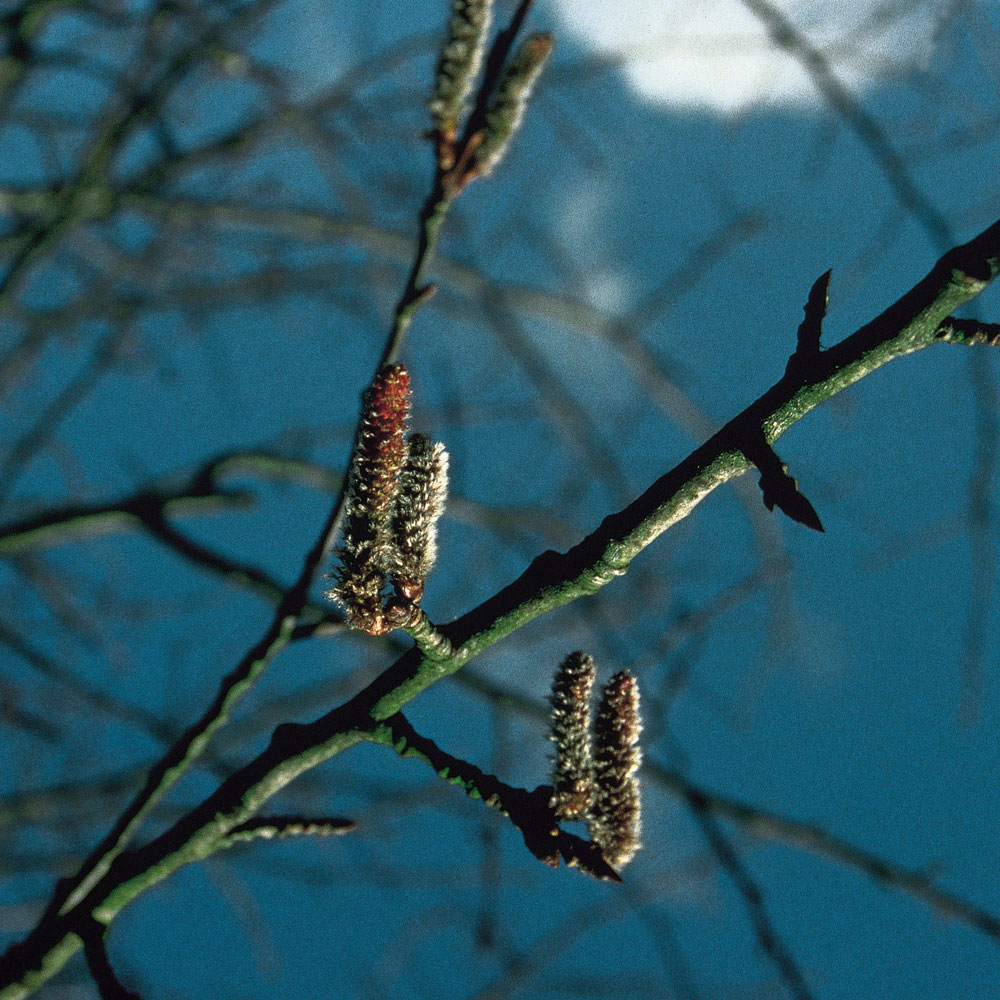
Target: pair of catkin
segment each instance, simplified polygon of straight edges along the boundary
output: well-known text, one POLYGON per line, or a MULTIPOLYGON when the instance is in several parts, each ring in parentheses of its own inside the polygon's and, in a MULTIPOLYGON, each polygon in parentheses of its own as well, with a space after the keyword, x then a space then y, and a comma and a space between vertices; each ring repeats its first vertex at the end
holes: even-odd
MULTIPOLYGON (((437 133, 451 144, 455 140, 459 123, 469 111, 469 96, 481 67, 491 22, 492 0, 453 0, 447 35, 439 56, 430 111, 437 133)), ((521 123, 530 94, 553 48, 551 35, 539 33, 528 37, 505 67, 488 107, 471 168, 474 175, 487 177, 502 159, 521 123)))
POLYGON ((636 772, 642 760, 638 742, 641 731, 638 687, 635 678, 626 672, 616 673, 604 688, 592 728, 590 717, 591 695, 596 676, 596 665, 589 655, 578 651, 570 654, 559 668, 552 684, 550 738, 556 746, 552 775, 553 792, 549 803, 559 820, 585 819, 591 837, 608 863, 617 868, 630 862, 641 845, 641 798, 636 772))
POLYGON ((332 574, 335 582, 326 595, 343 606, 350 624, 370 634, 382 634, 403 623, 422 598, 424 584, 436 557, 437 522, 443 512, 447 489, 448 456, 444 448, 418 432, 405 437, 410 405, 410 377, 404 365, 391 365, 381 368, 364 394, 361 421, 348 480, 344 532, 337 554, 339 564, 332 574), (390 578, 396 597, 387 603, 383 592, 390 578))

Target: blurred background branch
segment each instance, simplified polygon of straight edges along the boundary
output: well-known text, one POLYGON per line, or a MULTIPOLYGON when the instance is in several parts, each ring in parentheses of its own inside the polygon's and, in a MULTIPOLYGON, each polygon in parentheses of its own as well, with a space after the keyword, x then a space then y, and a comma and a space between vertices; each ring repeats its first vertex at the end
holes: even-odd
MULTIPOLYGON (((281 815, 348 815, 359 827, 348 839, 241 846, 165 885, 157 901, 116 925, 111 958, 123 979, 153 996, 167 980, 189 995, 292 991, 453 996, 648 996, 780 995, 795 983, 761 950, 743 897, 698 822, 709 815, 760 898, 773 933, 817 998, 927 996, 956 978, 970 998, 993 995, 1000 889, 983 860, 1000 815, 983 784, 995 770, 996 526, 996 364, 982 352, 937 349, 862 384, 789 435, 781 451, 823 518, 826 540, 788 530, 762 507, 754 475, 714 497, 613 584, 521 632, 407 710, 416 728, 527 788, 548 766, 537 723, 552 666, 574 647, 639 676, 647 703, 646 837, 624 895, 530 866, 516 831, 488 828, 481 808, 371 748, 309 773, 280 794, 281 815), (192 967, 191 894, 219 901, 210 959, 192 967), (409 930, 371 915, 405 910, 409 930)), ((0 919, 6 944, 26 933, 56 879, 74 871, 159 755, 265 624, 342 482, 358 399, 380 354, 413 249, 414 214, 434 176, 426 103, 447 2, 396 8, 359 4, 32 2, 0 11, 0 390, 2 810, 0 919)), ((405 357, 416 384, 417 422, 449 446, 454 483, 426 608, 443 623, 513 580, 542 549, 569 547, 774 381, 785 365, 809 285, 833 266, 826 344, 884 308, 939 252, 996 218, 997 13, 985 3, 696 3, 675 15, 622 0, 602 22, 599 4, 537 3, 531 20, 559 35, 559 47, 503 171, 470 187, 453 209, 432 277, 439 291, 411 329, 405 357)), ((397 640, 357 637, 311 591, 286 652, 192 774, 152 814, 153 835, 262 749, 276 723, 312 720, 369 682, 401 652, 397 640)), ((81 960, 62 981, 69 996, 94 996, 81 960)), ((976 310, 996 319, 994 292, 976 310)))

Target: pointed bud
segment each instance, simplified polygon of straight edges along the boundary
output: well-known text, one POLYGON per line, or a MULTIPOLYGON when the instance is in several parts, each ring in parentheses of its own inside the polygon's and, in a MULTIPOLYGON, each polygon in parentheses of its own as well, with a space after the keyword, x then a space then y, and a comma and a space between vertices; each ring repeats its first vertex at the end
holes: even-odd
POLYGON ((409 410, 409 374, 402 365, 383 366, 364 395, 362 417, 347 488, 347 507, 343 539, 337 553, 340 565, 334 576, 337 581, 326 595, 342 604, 352 625, 372 634, 380 634, 388 629, 382 610, 381 593, 385 583, 384 567, 389 539, 389 527, 398 478, 405 454, 404 432, 409 410))
POLYGON ((536 34, 526 40, 508 65, 498 84, 496 94, 487 114, 483 140, 476 153, 475 172, 481 176, 488 176, 503 157, 522 120, 529 96, 553 48, 553 37, 548 34, 536 34))
POLYGON ((641 760, 641 754, 637 744, 641 730, 637 682, 629 673, 618 672, 604 689, 594 728, 594 767, 596 794, 589 824, 591 836, 610 865, 617 868, 629 863, 640 846, 641 808, 639 784, 635 774, 641 760))
POLYGON ((439 133, 449 139, 454 138, 458 122, 466 110, 466 101, 482 62, 483 52, 490 24, 492 0, 453 0, 447 36, 439 56, 435 78, 434 93, 429 107, 435 126, 439 133))
POLYGON ((448 455, 441 443, 434 443, 424 434, 414 433, 407 440, 407 456, 400 473, 391 522, 391 538, 388 563, 396 592, 404 600, 415 604, 421 600, 425 581, 436 558, 437 523, 443 512, 447 494, 448 455))
POLYGON ((556 751, 553 763, 552 778, 553 792, 549 803, 559 819, 579 819, 587 814, 593 804, 594 792, 590 740, 590 699, 596 673, 596 669, 593 659, 585 653, 578 651, 569 655, 559 668, 553 681, 550 703, 551 732, 549 738, 555 743, 556 751))

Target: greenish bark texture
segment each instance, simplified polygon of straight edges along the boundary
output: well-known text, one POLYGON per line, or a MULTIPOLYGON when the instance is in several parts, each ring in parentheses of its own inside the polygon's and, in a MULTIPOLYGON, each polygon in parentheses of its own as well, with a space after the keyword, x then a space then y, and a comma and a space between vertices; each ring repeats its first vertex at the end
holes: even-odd
MULTIPOLYGON (((249 821, 276 792, 302 773, 363 740, 392 744, 398 740, 400 720, 391 721, 410 700, 521 626, 581 596, 592 593, 627 571, 632 559, 664 531, 687 515, 712 489, 752 468, 761 439, 769 445, 809 411, 887 362, 942 340, 976 342, 950 313, 985 289, 1000 271, 1000 226, 998 222, 967 244, 949 251, 923 280, 884 313, 833 348, 795 351, 781 380, 621 512, 608 516, 596 530, 566 553, 547 552, 538 557, 517 580, 478 607, 445 626, 435 628, 424 619, 409 631, 418 644, 353 699, 309 725, 283 725, 276 730, 267 749, 172 827, 144 847, 125 851, 122 846, 139 818, 226 717, 232 704, 287 641, 295 622, 294 609, 305 603, 305 574, 283 603, 271 632, 245 657, 225 695, 190 732, 189 741, 160 769, 153 783, 125 815, 68 892, 59 890, 35 931, 0 958, 0 1000, 26 997, 53 976, 81 946, 94 921, 107 926, 131 900, 187 863, 205 858, 229 843, 235 828, 249 821)), ((458 781, 472 794, 481 793, 479 774, 450 768, 446 780, 458 781)), ((412 736, 396 749, 435 762, 412 736)), ((425 234, 433 245, 441 219, 435 211, 425 216, 425 234)), ((330 534, 330 523, 307 563, 317 563, 330 534)), ((419 272, 413 273, 410 291, 417 288, 419 272)), ((404 302, 402 321, 410 319, 404 302)))

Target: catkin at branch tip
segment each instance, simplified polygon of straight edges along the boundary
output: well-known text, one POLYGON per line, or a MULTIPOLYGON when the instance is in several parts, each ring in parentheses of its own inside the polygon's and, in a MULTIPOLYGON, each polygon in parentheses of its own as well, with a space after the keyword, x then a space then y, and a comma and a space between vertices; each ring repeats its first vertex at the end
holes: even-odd
POLYGON ((549 803, 558 819, 578 819, 585 816, 593 803, 593 775, 591 753, 590 714, 590 702, 596 671, 593 659, 584 652, 576 651, 568 656, 560 666, 553 681, 550 703, 551 732, 549 737, 555 745, 552 774, 553 792, 549 803))
POLYGON ((434 94, 429 106, 432 119, 438 131, 448 137, 454 136, 458 122, 465 112, 467 99, 481 64, 491 18, 492 0, 453 0, 447 35, 439 56, 435 78, 434 94))
POLYGON ((337 551, 339 567, 332 575, 336 581, 326 595, 342 604, 352 625, 372 634, 380 634, 388 629, 383 615, 381 594, 385 583, 385 565, 390 536, 390 520, 400 472, 406 452, 404 437, 409 408, 410 378, 404 365, 384 366, 376 375, 363 398, 362 418, 348 481, 345 524, 342 542, 337 551))
POLYGON ((483 140, 476 154, 475 166, 477 175, 488 176, 502 159, 522 121, 530 94, 553 48, 553 37, 548 34, 535 34, 526 39, 506 68, 498 84, 496 94, 488 110, 483 140))
POLYGON ((625 672, 616 673, 604 690, 594 727, 594 763, 595 799, 589 822, 591 836, 610 865, 620 867, 631 861, 640 846, 641 818, 641 802, 639 784, 635 774, 641 762, 641 754, 638 744, 641 728, 638 687, 635 678, 625 672))

